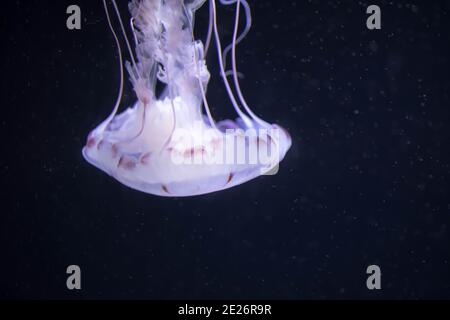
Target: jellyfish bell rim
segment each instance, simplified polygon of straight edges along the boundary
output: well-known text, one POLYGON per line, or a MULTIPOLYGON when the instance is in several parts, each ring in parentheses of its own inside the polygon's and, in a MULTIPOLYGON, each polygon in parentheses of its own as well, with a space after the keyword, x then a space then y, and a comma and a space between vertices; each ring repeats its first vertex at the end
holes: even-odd
MULTIPOLYGON (((113 145, 115 141, 108 141, 108 130, 116 130, 120 131, 120 127, 112 129, 102 123, 89 134, 86 145, 81 152, 86 161, 132 189, 159 196, 172 197, 198 196, 231 188, 249 181, 270 171, 282 161, 291 145, 291 138, 284 129, 278 125, 271 126, 281 132, 276 141, 270 142, 280 147, 277 159, 268 165, 256 164, 251 165, 247 164, 210 164, 206 163, 196 164, 184 164, 172 165, 157 156, 152 160, 155 165, 160 165, 164 163, 160 171, 170 172, 178 169, 178 177, 187 177, 174 180, 162 178, 158 181, 139 179, 132 175, 128 176, 127 171, 120 167, 121 160, 118 156, 111 158, 111 151, 102 145, 113 145), (197 169, 198 177, 192 174, 197 169)), ((137 112, 137 108, 129 108, 117 117, 133 117, 133 112, 137 112)), ((150 166, 147 173, 143 168, 140 176, 154 177, 154 169, 150 166)), ((239 128, 243 125, 237 121, 225 120, 229 126, 239 128)), ((205 127, 212 129, 208 124, 204 121, 205 127)), ((249 152, 247 147, 245 152, 249 152)), ((222 131, 220 134, 225 135, 222 131)))

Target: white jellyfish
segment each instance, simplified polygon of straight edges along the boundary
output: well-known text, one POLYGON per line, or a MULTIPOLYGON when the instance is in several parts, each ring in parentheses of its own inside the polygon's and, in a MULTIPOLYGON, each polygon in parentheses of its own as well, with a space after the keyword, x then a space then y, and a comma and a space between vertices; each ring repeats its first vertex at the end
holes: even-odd
POLYGON ((162 196, 188 196, 204 194, 229 188, 243 183, 273 170, 284 157, 291 145, 291 139, 287 131, 258 117, 249 107, 240 89, 236 58, 236 47, 249 31, 251 24, 250 8, 246 0, 219 0, 222 5, 236 5, 235 25, 231 44, 223 50, 218 29, 215 0, 209 0, 209 25, 205 47, 201 41, 194 39, 195 13, 207 0, 132 0, 129 5, 132 18, 130 24, 134 37, 135 53, 126 37, 125 30, 116 2, 112 0, 131 58, 126 64, 138 101, 130 108, 118 115, 118 111, 123 91, 124 72, 120 43, 112 25, 106 0, 103 0, 108 22, 118 47, 121 77, 119 95, 111 115, 89 134, 83 155, 87 161, 129 187, 151 194, 162 196), (210 75, 205 62, 205 56, 213 39, 217 50, 220 73, 231 103, 237 114, 237 120, 214 121, 206 96, 210 75), (246 21, 245 29, 239 34, 239 21, 242 8, 245 13, 246 21), (157 94, 156 86, 158 82, 165 86, 161 94, 157 94), (227 57, 231 59, 231 70, 226 70, 227 57))

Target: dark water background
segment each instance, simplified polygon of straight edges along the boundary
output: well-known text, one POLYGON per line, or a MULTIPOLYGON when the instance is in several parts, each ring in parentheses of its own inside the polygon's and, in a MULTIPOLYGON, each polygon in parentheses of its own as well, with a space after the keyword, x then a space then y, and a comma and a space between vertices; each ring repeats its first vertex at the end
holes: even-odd
MULTIPOLYGON (((108 29, 101 1, 74 0, 53 1, 21 0, 2 3, 1 24, 1 129, 0 297, 5 298, 369 298, 450 298, 450 155, 449 150, 450 90, 450 3, 446 1, 373 1, 250 1, 255 18, 252 32, 239 48, 239 69, 247 76, 241 85, 251 105, 263 118, 288 128, 294 143, 277 176, 263 177, 232 189, 200 197, 174 199, 160 198, 128 189, 85 162, 80 154, 88 132, 109 114, 117 93, 119 74, 114 41, 108 29), (82 291, 74 292, 66 290, 66 266, 75 264, 82 268, 82 291), (369 31, 365 26, 367 5, 378 4, 382 10, 382 31, 369 31), (382 291, 366 290, 366 268, 373 263, 382 267, 382 291), (83 20, 81 32, 66 29, 66 8, 73 3, 81 7, 83 20)), ((218 119, 233 115, 215 67, 210 68, 214 76, 209 89, 209 100, 218 119)), ((221 9, 219 17, 224 40, 231 39, 233 8, 221 9)), ((127 83, 124 99, 124 108, 134 102, 133 91, 127 83)), ((199 31, 204 31, 207 11, 204 7, 199 16, 199 31)), ((126 1, 119 1, 123 16, 127 19, 126 1)), ((211 53, 208 65, 213 66, 216 60, 211 53)))

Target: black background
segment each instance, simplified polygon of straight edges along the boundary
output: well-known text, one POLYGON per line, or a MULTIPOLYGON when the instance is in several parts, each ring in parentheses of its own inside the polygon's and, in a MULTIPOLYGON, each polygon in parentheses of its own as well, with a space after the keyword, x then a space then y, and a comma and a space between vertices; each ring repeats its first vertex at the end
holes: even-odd
MULTIPOLYGON (((399 1, 250 1, 255 18, 252 32, 239 48, 239 69, 246 77, 241 84, 252 107, 263 119, 286 126, 294 140, 277 176, 263 177, 232 189, 200 197, 174 199, 157 197, 128 189, 85 162, 80 153, 88 133, 109 114, 117 94, 119 75, 116 49, 105 18, 101 1, 27 1, 4 1, 1 12, 1 133, 0 298, 149 298, 168 299, 207 298, 284 298, 288 299, 323 298, 450 298, 450 204, 449 103, 450 5, 448 1, 407 2, 399 1), (66 266, 77 263, 82 269, 82 291, 73 292, 66 289, 66 266), (382 31, 369 31, 366 27, 366 7, 376 3, 382 8, 382 31), (73 3, 82 7, 82 31, 69 31, 66 27, 66 8, 73 3), (382 291, 366 290, 366 268, 373 263, 382 267, 382 291)), ((215 66, 217 58, 212 50, 208 62, 213 78, 207 93, 216 119, 233 116, 215 66)), ((233 9, 220 6, 219 25, 226 43, 232 30, 233 9)), ((207 9, 203 8, 199 14, 198 36, 205 36, 207 9)), ((127 83, 123 108, 134 102, 133 92, 127 83)), ((128 21, 126 1, 119 1, 123 18, 128 21)))

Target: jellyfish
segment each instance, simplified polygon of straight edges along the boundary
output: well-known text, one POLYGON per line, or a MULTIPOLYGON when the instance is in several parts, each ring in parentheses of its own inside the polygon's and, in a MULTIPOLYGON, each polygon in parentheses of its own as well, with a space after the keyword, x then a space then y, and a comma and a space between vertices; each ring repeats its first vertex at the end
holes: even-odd
POLYGON ((89 134, 82 153, 88 162, 128 187, 153 195, 169 197, 195 196, 228 189, 273 171, 284 158, 291 145, 289 133, 279 125, 269 123, 257 116, 247 103, 240 86, 241 76, 237 69, 236 52, 237 45, 244 39, 251 27, 251 10, 246 0, 219 0, 221 5, 235 6, 235 22, 231 43, 223 49, 218 27, 217 14, 217 4, 215 0, 133 0, 128 4, 131 15, 129 24, 133 39, 127 39, 126 30, 116 3, 112 0, 110 6, 103 0, 107 20, 118 50, 120 70, 120 84, 117 99, 111 114, 89 134), (236 120, 215 121, 207 98, 209 81, 211 76, 206 64, 206 56, 213 41, 217 50, 218 69, 229 99, 226 103, 236 111, 236 120), (195 14, 207 2, 209 7, 209 24, 205 42, 194 38, 195 14), (128 72, 137 100, 131 107, 119 113, 124 88, 124 68, 128 72), (110 8, 114 8, 131 60, 124 63, 118 34, 113 26, 110 8), (240 30, 240 17, 246 15, 245 29, 240 30), (232 67, 226 70, 230 59, 232 67))

